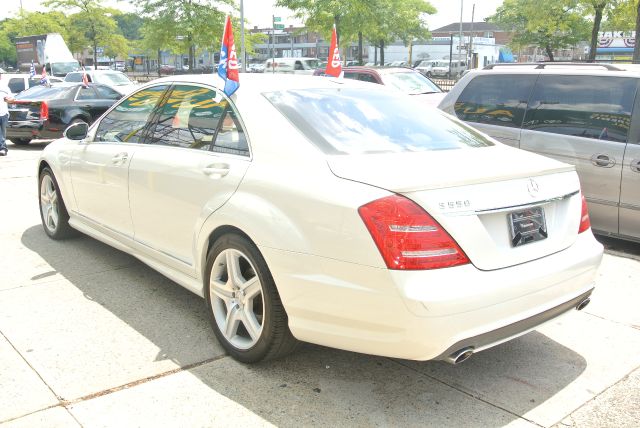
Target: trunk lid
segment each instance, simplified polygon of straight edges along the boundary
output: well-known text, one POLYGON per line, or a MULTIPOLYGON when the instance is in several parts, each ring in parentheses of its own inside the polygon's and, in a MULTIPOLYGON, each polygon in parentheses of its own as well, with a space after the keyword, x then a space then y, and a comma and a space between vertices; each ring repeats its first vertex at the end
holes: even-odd
POLYGON ((575 241, 580 223, 581 205, 579 180, 573 166, 534 154, 500 145, 490 147, 413 153, 403 153, 328 157, 328 163, 333 173, 339 177, 372 185, 406 196, 424 208, 453 237, 477 268, 483 270, 494 270, 534 260, 567 248, 575 241), (530 241, 527 236, 535 236, 530 241))
POLYGON ((31 121, 40 119, 42 101, 15 100, 8 105, 9 109, 9 121, 31 121))

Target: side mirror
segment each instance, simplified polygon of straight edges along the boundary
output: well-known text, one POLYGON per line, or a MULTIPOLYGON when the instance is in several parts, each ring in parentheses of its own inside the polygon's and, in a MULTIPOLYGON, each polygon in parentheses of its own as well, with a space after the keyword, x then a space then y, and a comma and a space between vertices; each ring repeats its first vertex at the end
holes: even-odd
POLYGON ((72 124, 64 130, 63 136, 71 140, 80 140, 85 139, 88 133, 88 124, 84 122, 78 122, 72 124))

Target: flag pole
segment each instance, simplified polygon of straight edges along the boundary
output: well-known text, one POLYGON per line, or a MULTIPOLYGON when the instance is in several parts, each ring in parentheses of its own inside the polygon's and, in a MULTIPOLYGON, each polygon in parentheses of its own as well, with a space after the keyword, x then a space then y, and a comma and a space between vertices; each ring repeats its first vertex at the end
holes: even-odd
POLYGON ((241 35, 241 39, 242 65, 241 70, 242 72, 246 72, 246 54, 245 45, 244 22, 244 13, 243 0, 240 0, 240 15, 241 35))

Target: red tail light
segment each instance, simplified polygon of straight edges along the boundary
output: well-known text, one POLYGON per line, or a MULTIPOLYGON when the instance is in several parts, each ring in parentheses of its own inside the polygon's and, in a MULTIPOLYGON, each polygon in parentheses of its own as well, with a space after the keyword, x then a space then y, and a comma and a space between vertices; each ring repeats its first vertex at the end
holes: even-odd
POLYGON ((578 233, 581 233, 587 230, 591 227, 590 222, 586 200, 584 194, 581 193, 581 204, 582 202, 581 215, 580 224, 579 228, 578 233))
POLYGON ((430 215, 414 202, 402 196, 393 195, 370 202, 358 209, 359 213, 376 244, 388 268, 400 270, 412 270, 433 269, 456 266, 469 263, 469 259, 449 234, 430 215))
POLYGON ((40 114, 40 119, 43 120, 48 120, 49 109, 46 101, 42 101, 41 103, 40 114))

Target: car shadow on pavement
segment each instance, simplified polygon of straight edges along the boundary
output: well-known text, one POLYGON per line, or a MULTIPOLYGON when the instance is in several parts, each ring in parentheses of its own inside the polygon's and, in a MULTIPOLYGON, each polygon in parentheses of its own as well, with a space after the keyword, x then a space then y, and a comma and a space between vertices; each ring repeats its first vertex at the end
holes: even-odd
MULTIPOLYGON (((578 377, 586 369, 586 361, 580 355, 542 334, 535 332, 475 355, 461 365, 452 366, 440 361, 418 362, 371 356, 304 343, 297 352, 283 359, 252 365, 241 364, 228 357, 206 364, 197 364, 225 355, 212 332, 202 299, 179 286, 130 256, 86 236, 66 241, 51 241, 39 226, 33 226, 22 234, 22 244, 43 258, 55 272, 68 280, 86 299, 97 303, 158 348, 155 360, 170 360, 182 367, 191 367, 190 373, 206 386, 277 426, 326 425, 454 426, 497 426, 507 424, 552 397, 578 377)), ((95 336, 95 343, 89 345, 99 347, 105 361, 122 352, 138 353, 134 343, 126 350, 109 348, 109 338, 95 336)), ((76 376, 91 376, 94 368, 74 368, 76 376), (88 370, 77 375, 77 370, 88 370)), ((126 370, 126 367, 105 363, 112 370, 126 370)))

